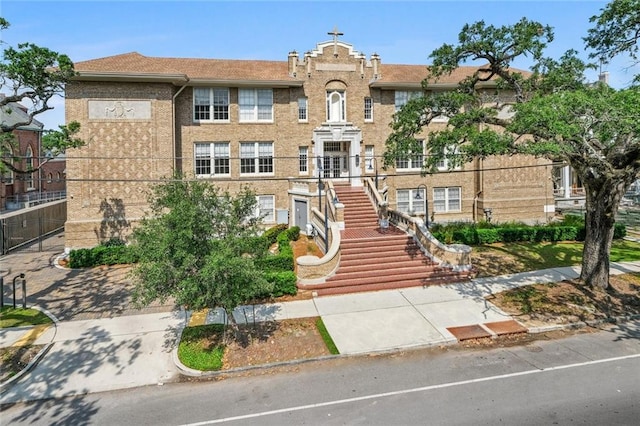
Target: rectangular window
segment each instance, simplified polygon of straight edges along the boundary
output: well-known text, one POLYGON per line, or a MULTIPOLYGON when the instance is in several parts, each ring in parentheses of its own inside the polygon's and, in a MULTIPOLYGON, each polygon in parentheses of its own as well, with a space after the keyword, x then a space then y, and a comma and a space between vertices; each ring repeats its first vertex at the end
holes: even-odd
POLYGON ((194 151, 195 155, 195 172, 196 176, 230 175, 230 167, 229 144, 228 142, 218 142, 214 143, 196 143, 194 151))
POLYGON ((395 91, 395 112, 399 111, 410 99, 412 99, 423 96, 423 93, 420 91, 395 91))
POLYGON ((226 88, 193 88, 194 108, 194 121, 221 121, 225 122, 229 121, 229 90, 226 88))
POLYGON ((271 195, 261 195, 256 197, 257 199, 257 216, 262 219, 264 223, 275 223, 275 196, 271 195))
POLYGON ((449 212, 457 212, 461 211, 461 187, 442 187, 433 189, 433 208, 434 212, 442 213, 449 212))
POLYGON ((366 145, 365 148, 365 173, 370 173, 374 172, 374 167, 376 166, 374 163, 374 146, 372 145, 366 145))
POLYGON ((249 142, 249 143, 240 143, 240 156, 241 174, 272 174, 274 170, 273 163, 273 142, 249 142))
POLYGON ((298 101, 298 121, 303 122, 307 122, 308 120, 308 99, 306 98, 299 98, 298 101))
POLYGON ((423 187, 419 189, 403 189, 397 191, 397 210, 407 214, 415 214, 417 215, 424 214, 425 208, 425 191, 423 187))
POLYGON ((299 173, 302 174, 308 174, 308 147, 299 147, 299 173))
POLYGON ((365 97, 364 100, 364 120, 369 122, 373 121, 373 101, 371 97, 365 97))
POLYGON ((273 122, 273 93, 272 89, 239 89, 239 122, 273 122))
POLYGON ((396 159, 396 168, 399 170, 419 170, 422 168, 424 160, 424 141, 419 141, 423 148, 423 151, 414 154, 410 153, 407 156, 396 159))
MULTIPOLYGON (((442 158, 442 159, 438 161, 436 165, 437 169, 441 171, 452 170, 460 170, 462 166, 456 165, 458 166, 452 167, 452 162, 448 159, 446 158, 442 158)), ((455 152, 458 150, 447 148, 445 148, 444 153, 446 155, 453 153, 451 152, 455 152)))

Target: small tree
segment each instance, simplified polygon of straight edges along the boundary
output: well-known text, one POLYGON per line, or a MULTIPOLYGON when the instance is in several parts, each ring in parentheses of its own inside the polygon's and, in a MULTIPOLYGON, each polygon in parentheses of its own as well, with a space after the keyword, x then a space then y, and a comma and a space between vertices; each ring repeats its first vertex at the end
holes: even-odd
MULTIPOLYGON (((15 113, 8 105, 18 103, 25 104, 26 112, 11 120, 0 121, 0 174, 8 169, 21 174, 32 173, 46 163, 48 159, 39 162, 38 167, 23 170, 16 164, 19 157, 13 155, 17 142, 13 134, 14 130, 32 123, 36 116, 54 108, 49 104, 52 98, 63 94, 65 84, 76 75, 73 64, 68 56, 31 43, 21 43, 14 47, 5 47, 0 64, 0 90, 4 95, 0 100, 0 108, 5 116, 15 113)), ((85 143, 76 136, 80 127, 79 123, 72 122, 67 125, 59 126, 59 130, 49 130, 44 133, 42 148, 49 153, 49 159, 63 153, 68 148, 79 147, 85 143)), ((0 17, 0 30, 9 28, 8 21, 0 17)))
POLYGON ((132 272, 136 285, 134 292, 134 302, 144 306, 154 301, 175 298, 176 303, 193 310, 221 307, 225 310, 234 330, 238 330, 232 311, 239 305, 255 297, 270 292, 270 285, 254 264, 253 257, 265 250, 262 246, 248 248, 246 242, 257 236, 259 220, 256 216, 256 196, 247 186, 234 196, 203 181, 190 181, 178 177, 153 187, 149 200, 152 211, 133 232, 133 241, 140 259, 132 272))
POLYGON ((558 60, 543 58, 543 50, 553 38, 552 29, 524 18, 515 25, 496 28, 480 22, 465 26, 460 33, 457 45, 444 45, 430 54, 433 61, 423 85, 427 88, 442 75, 448 74, 465 62, 476 60, 482 63, 474 74, 461 82, 456 91, 413 99, 396 115, 385 153, 385 165, 391 165, 397 157, 421 150, 414 137, 438 115, 450 117, 446 130, 429 133, 425 170, 432 170, 439 160, 446 157, 451 167, 479 158, 495 155, 528 154, 556 161, 563 160, 571 165, 582 181, 586 191, 586 234, 583 256, 581 278, 587 285, 607 288, 609 281, 609 254, 614 231, 615 215, 624 192, 638 176, 640 168, 640 91, 636 88, 617 91, 602 85, 587 84, 583 72, 590 66, 577 58, 576 51, 569 51, 558 60), (507 103, 482 89, 482 82, 494 80, 499 90, 511 94, 514 100, 507 103), (512 61, 524 55, 531 56, 536 62, 531 73, 511 69, 512 61))

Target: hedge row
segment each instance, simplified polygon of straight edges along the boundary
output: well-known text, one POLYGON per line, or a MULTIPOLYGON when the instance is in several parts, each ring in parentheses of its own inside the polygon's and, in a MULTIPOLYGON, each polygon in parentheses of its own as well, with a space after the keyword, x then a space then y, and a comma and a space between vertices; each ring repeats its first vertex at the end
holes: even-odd
MULTIPOLYGON (((465 226, 457 226, 452 229, 446 229, 446 227, 440 230, 433 231, 432 235, 439 240, 448 243, 459 243, 469 245, 474 245, 489 244, 499 242, 539 242, 546 241, 550 242, 563 241, 584 241, 585 237, 585 229, 584 225, 574 225, 570 226, 556 225, 547 225, 529 226, 523 225, 516 227, 512 225, 505 227, 498 226, 489 228, 477 227, 472 224, 465 226)), ((624 224, 616 223, 614 230, 614 238, 617 239, 623 238, 626 234, 626 228, 624 224)))
POLYGON ((102 265, 129 264, 134 263, 138 261, 138 257, 132 247, 123 245, 109 245, 103 244, 90 249, 82 249, 72 250, 69 255, 69 266, 72 268, 77 268, 90 267, 102 265))
MULTIPOLYGON (((268 281, 274 283, 274 289, 270 295, 274 297, 278 297, 286 294, 293 295, 297 294, 297 278, 294 272, 294 257, 290 242, 299 239, 300 228, 296 226, 289 228, 285 225, 279 225, 269 229, 261 236, 250 242, 254 248, 261 246, 267 248, 276 242, 278 243, 278 255, 269 255, 256 259, 257 266, 264 271, 268 281)), ((129 264, 137 262, 138 258, 133 247, 124 245, 124 242, 111 240, 96 247, 89 249, 79 249, 70 251, 69 266, 74 268, 92 267, 102 265, 129 264)))

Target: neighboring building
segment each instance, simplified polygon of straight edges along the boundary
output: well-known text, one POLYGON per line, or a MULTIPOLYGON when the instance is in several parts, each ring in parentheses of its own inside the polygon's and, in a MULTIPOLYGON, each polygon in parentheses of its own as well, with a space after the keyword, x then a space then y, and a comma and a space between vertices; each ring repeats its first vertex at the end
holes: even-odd
MULTIPOLYGON (((68 218, 65 232, 68 247, 88 247, 107 237, 103 230, 136 222, 146 213, 148 185, 177 171, 234 190, 249 183, 254 189, 266 224, 287 223, 305 228, 312 208, 318 207, 317 177, 357 186, 379 174, 381 188, 386 185, 390 208, 423 216, 425 191, 428 198, 429 216, 436 221, 482 221, 490 208, 493 221, 521 220, 531 222, 547 220, 553 213, 553 189, 550 162, 529 157, 509 156, 476 161, 450 173, 443 162, 441 173, 420 177, 421 155, 398 160, 396 168, 382 171, 382 159, 393 113, 419 92, 427 71, 424 65, 385 65, 378 54, 368 57, 335 37, 301 56, 290 51, 287 61, 233 60, 147 57, 135 52, 76 63, 77 78, 66 86, 66 120, 80 122, 84 147, 67 152, 68 218)), ((476 69, 465 66, 431 86, 432 90, 449 90, 476 69)), ((445 119, 432 123, 432 129, 445 127, 445 119)), ((486 86, 489 94, 496 92, 490 81, 486 86)), ((419 138, 427 139, 426 130, 419 138)))
MULTIPOLYGON (((21 126, 13 131, 16 142, 11 156, 13 163, 17 169, 22 170, 34 169, 33 173, 21 174, 8 170, 3 173, 0 188, 0 209, 12 210, 39 203, 48 200, 63 198, 66 187, 65 174, 65 160, 64 155, 49 159, 50 155, 42 151, 42 144, 43 124, 34 118, 29 125, 21 126)), ((0 108, 0 122, 9 125, 26 121, 28 117, 26 106, 15 103, 11 103, 0 108)))
MULTIPOLYGON (((17 169, 22 170, 39 167, 41 137, 43 128, 43 124, 34 119, 29 125, 21 126, 12 131, 16 144, 10 148, 12 152, 6 157, 11 157, 11 161, 17 169)), ((21 200, 28 199, 28 197, 39 192, 41 187, 37 172, 26 174, 18 174, 7 168, 1 177, 2 181, 0 187, 0 206, 1 210, 19 208, 21 200)), ((0 108, 0 123, 6 126, 11 126, 28 119, 25 107, 16 103, 10 103, 0 108)))

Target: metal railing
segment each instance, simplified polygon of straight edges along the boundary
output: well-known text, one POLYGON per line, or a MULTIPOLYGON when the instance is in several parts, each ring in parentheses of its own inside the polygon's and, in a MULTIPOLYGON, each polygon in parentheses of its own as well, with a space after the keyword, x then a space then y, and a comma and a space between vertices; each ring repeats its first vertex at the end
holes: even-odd
POLYGON ((66 190, 61 191, 41 192, 32 192, 14 195, 6 197, 5 205, 5 209, 12 211, 31 207, 45 203, 59 200, 66 199, 66 190))

